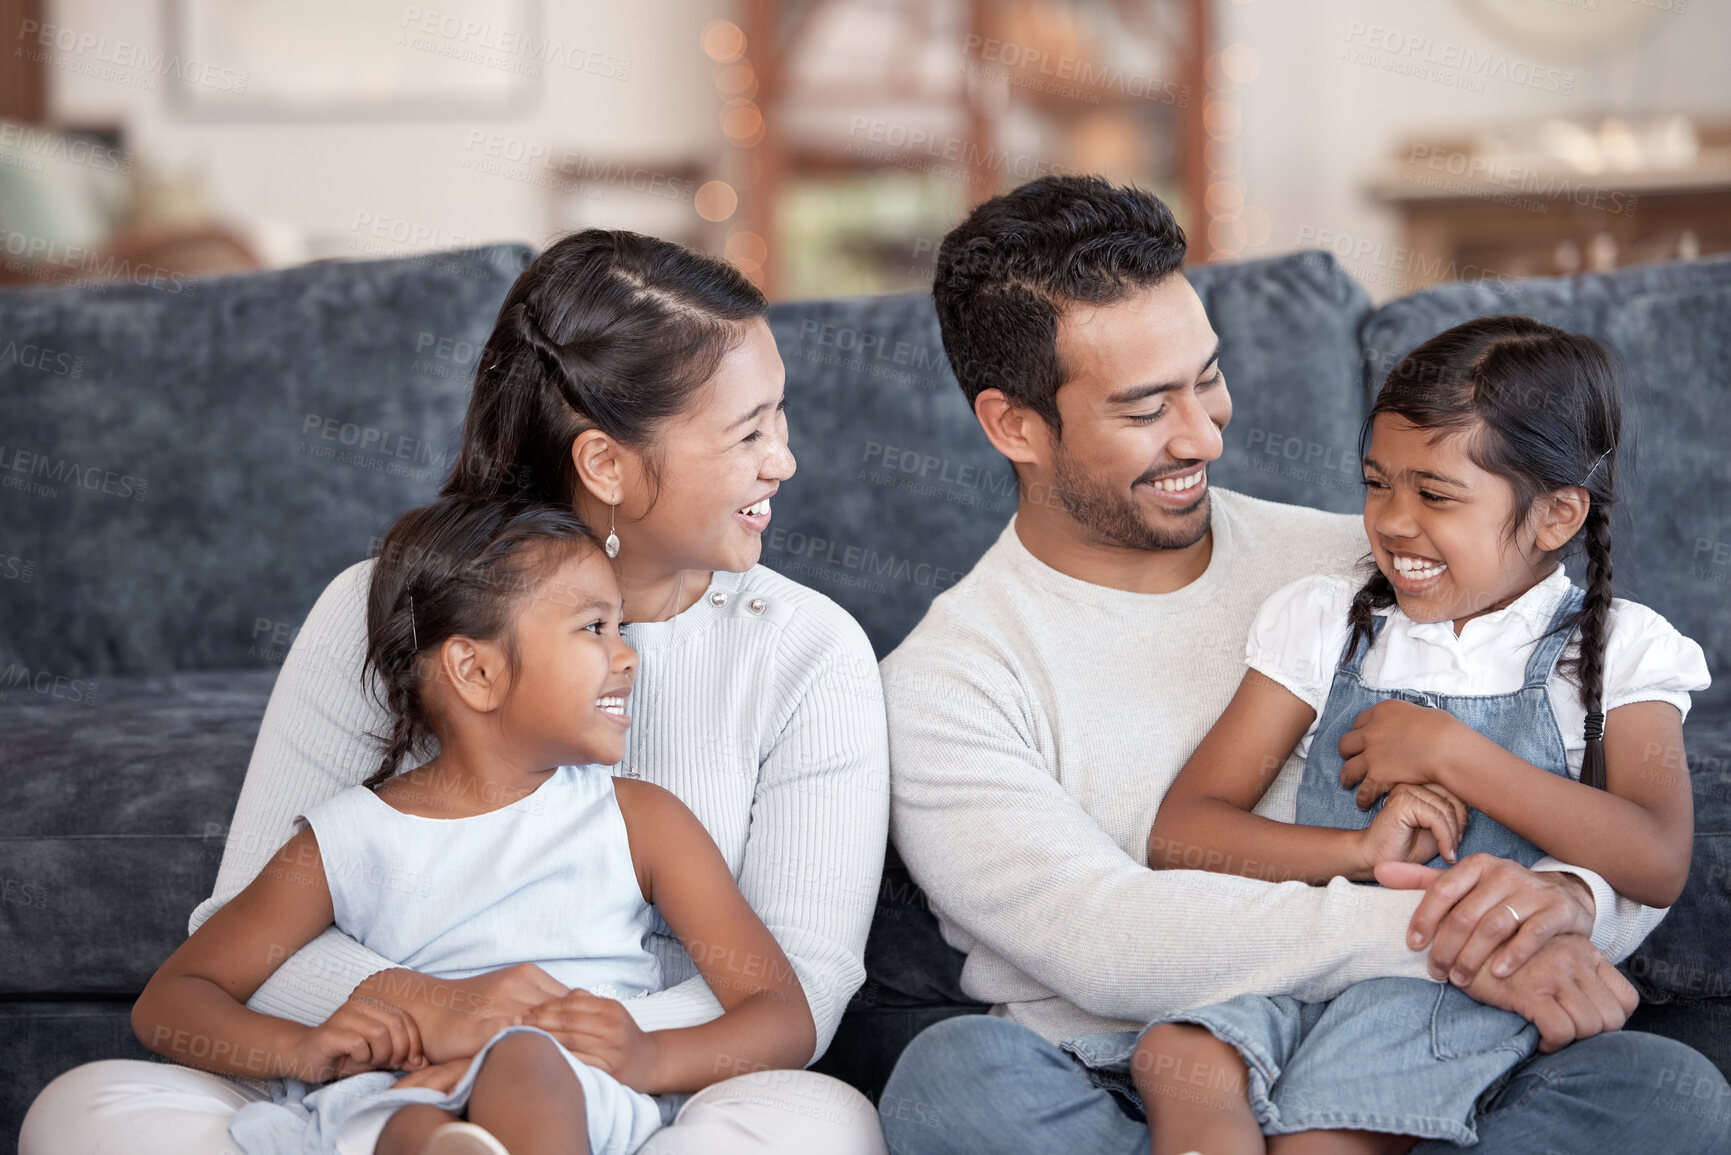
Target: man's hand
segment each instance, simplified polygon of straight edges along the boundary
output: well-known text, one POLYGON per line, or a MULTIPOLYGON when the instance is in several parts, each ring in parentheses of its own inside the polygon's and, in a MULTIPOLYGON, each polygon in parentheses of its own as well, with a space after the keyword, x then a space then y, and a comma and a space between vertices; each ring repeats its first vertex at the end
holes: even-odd
POLYGON ((415 1019, 398 1007, 374 997, 355 996, 336 1010, 322 1025, 306 1028, 296 1043, 292 1057, 292 1075, 306 1082, 323 1082, 372 1070, 413 1070, 425 1066, 420 1034, 415 1019))
POLYGON ((1532 959, 1545 944, 1559 935, 1591 936, 1595 914, 1590 890, 1575 876, 1557 872, 1534 872, 1513 861, 1476 853, 1446 871, 1405 863, 1382 863, 1375 868, 1376 880, 1388 888, 1428 890, 1409 923, 1408 946, 1415 950, 1430 946, 1430 972, 1435 979, 1447 979, 1464 989, 1490 959, 1491 978, 1507 978, 1532 959))
POLYGON ((1519 1014, 1533 1023, 1541 1035, 1540 1050, 1550 1054, 1575 1041, 1620 1028, 1639 1003, 1635 989, 1585 937, 1564 934, 1548 941, 1528 962, 1506 979, 1495 978, 1484 969, 1462 990, 1479 1002, 1519 1014))
POLYGON ((620 1002, 575 989, 564 997, 545 1002, 521 1016, 520 1024, 539 1028, 553 1035, 571 1054, 634 1090, 652 1093, 665 1089, 656 1085, 661 1048, 656 1036, 643 1032, 620 1002))
POLYGON ((414 1015, 420 1026, 421 1040, 428 1063, 472 1058, 495 1034, 543 1002, 565 996, 570 991, 538 966, 525 962, 462 980, 440 980, 403 968, 375 973, 356 988, 356 995, 371 995, 401 1006, 414 1015))

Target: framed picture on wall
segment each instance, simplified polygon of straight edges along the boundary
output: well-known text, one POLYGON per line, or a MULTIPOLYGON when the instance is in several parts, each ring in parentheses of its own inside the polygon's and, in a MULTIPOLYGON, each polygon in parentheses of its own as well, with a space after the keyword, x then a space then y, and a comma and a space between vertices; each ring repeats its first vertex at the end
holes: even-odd
POLYGON ((367 118, 476 117, 520 113, 539 99, 541 74, 583 47, 553 43, 542 31, 539 0, 440 0, 434 5, 373 4, 342 0, 170 0, 167 11, 165 83, 173 108, 196 119, 322 120, 367 118))

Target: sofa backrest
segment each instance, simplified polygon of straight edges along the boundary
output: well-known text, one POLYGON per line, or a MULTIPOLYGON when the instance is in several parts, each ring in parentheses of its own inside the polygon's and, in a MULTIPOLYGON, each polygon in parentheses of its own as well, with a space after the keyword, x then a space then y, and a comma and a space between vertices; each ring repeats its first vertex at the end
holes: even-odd
POLYGON ((1420 343, 1450 327, 1477 317, 1518 313, 1608 342, 1626 366, 1625 452, 1620 450, 1622 506, 1613 520, 1614 579, 1618 595, 1651 606, 1703 647, 1717 683, 1697 704, 1731 701, 1731 680, 1720 675, 1731 667, 1731 444, 1724 426, 1731 409, 1731 256, 1693 262, 1637 267, 1610 274, 1450 284, 1385 305, 1366 320, 1362 333, 1366 408, 1388 370, 1420 343))
MULTIPOLYGON (((833 597, 860 621, 881 657, 921 618, 933 597, 963 576, 1001 531, 1016 508, 1016 484, 1010 465, 986 440, 950 370, 929 294, 778 303, 769 315, 788 374, 789 427, 799 472, 782 490, 764 548, 765 563, 833 597)), ((1357 510, 1360 501, 1354 437, 1362 415, 1358 329, 1370 307, 1365 294, 1327 253, 1308 252, 1270 260, 1202 267, 1187 272, 1222 340, 1222 364, 1235 406, 1223 457, 1210 471, 1215 483, 1258 496, 1344 511, 1357 510)))
POLYGON ((431 497, 448 469, 476 360, 501 298, 530 255, 525 247, 503 246, 410 259, 315 264, 282 271, 155 284, 0 291, 0 535, 0 576, 20 572, 0 593, 0 668, 36 679, 278 664, 319 591, 339 570, 368 555, 372 538, 398 513, 431 497))
MULTIPOLYGON (((359 557, 394 514, 429 498, 449 464, 479 350, 504 292, 531 254, 512 245, 412 259, 340 263, 167 285, 0 291, 0 580, 0 668, 71 677, 276 664, 324 582, 359 557)), ((1402 354, 1437 331, 1471 317, 1517 310, 1608 339, 1631 365, 1640 450, 1618 547, 1619 589, 1659 609, 1706 647, 1715 669, 1731 658, 1731 615, 1722 611, 1731 565, 1731 468, 1713 420, 1731 400, 1724 370, 1731 323, 1731 260, 1635 269, 1608 276, 1443 286, 1371 311, 1364 293, 1327 253, 1311 252, 1188 271, 1219 334, 1235 410, 1214 482, 1249 494, 1348 512, 1360 507, 1355 436, 1376 381, 1402 354)), ((903 295, 776 304, 769 318, 788 370, 789 421, 800 472, 780 493, 763 560, 833 597, 861 621, 881 656, 901 640, 936 594, 963 575, 1012 516, 1014 474, 981 433, 945 360, 929 295, 903 295)))

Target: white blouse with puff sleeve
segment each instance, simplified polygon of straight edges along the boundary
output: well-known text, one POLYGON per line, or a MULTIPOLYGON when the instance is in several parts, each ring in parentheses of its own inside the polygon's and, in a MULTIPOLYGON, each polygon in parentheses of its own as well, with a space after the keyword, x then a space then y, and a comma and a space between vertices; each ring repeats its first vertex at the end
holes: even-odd
MULTIPOLYGON (((1377 643, 1363 661, 1362 674, 1368 687, 1450 694, 1502 694, 1519 689, 1532 646, 1547 627, 1570 584, 1561 565, 1506 608, 1468 620, 1457 637, 1451 621, 1416 623, 1395 606, 1378 613, 1387 619, 1377 643)), ((1297 580, 1268 597, 1257 614, 1246 642, 1246 663, 1293 693, 1320 715, 1350 631, 1346 616, 1359 582, 1336 575, 1314 575, 1297 580)), ((1687 717, 1691 694, 1708 688, 1710 678, 1701 647, 1648 607, 1618 598, 1613 603, 1605 658, 1601 699, 1605 712, 1636 702, 1663 700, 1687 717)), ((1573 777, 1580 777, 1585 715, 1577 685, 1560 662, 1546 685, 1573 777)), ((1314 719, 1297 750, 1304 758, 1318 723, 1314 719)), ((1564 656, 1573 657, 1574 642, 1564 656)))

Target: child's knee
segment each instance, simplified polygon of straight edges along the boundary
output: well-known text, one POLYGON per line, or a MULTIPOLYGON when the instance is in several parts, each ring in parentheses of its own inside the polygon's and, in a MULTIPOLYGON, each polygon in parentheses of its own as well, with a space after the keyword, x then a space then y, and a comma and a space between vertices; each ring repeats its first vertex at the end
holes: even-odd
POLYGON ((576 1084, 577 1080, 561 1047, 547 1036, 530 1032, 517 1032, 497 1041, 490 1049, 478 1077, 493 1082, 507 1082, 522 1086, 532 1083, 556 1082, 562 1086, 567 1083, 576 1084))

